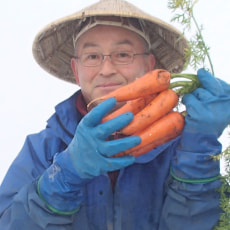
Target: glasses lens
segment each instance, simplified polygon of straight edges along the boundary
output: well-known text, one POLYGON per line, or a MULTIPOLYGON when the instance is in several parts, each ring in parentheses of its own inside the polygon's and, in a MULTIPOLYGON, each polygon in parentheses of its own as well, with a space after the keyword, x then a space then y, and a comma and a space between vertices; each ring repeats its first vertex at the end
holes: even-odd
POLYGON ((134 56, 133 52, 125 51, 120 51, 116 52, 113 52, 111 55, 112 60, 114 64, 128 64, 132 62, 133 60, 133 56, 134 56))
POLYGON ((80 59, 83 65, 86 66, 96 66, 100 64, 101 64, 102 60, 102 55, 99 53, 85 53, 81 55, 80 59))

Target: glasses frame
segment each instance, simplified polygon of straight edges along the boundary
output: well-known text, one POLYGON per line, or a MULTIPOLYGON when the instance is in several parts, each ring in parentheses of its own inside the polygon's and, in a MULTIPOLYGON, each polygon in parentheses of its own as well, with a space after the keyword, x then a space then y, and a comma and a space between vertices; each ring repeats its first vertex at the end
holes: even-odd
POLYGON ((151 52, 146 52, 136 53, 132 51, 115 51, 109 54, 105 54, 98 52, 87 52, 75 57, 76 59, 80 60, 80 63, 85 67, 95 67, 100 65, 104 62, 106 57, 109 57, 112 64, 117 65, 127 65, 133 63, 134 59, 135 56, 142 55, 149 55, 150 53, 151 52), (101 59, 100 63, 99 63, 95 65, 85 65, 82 59, 83 56, 88 54, 96 54, 100 56, 101 57, 100 61, 101 59), (129 62, 125 63, 118 63, 114 62, 113 58, 116 53, 129 53, 132 57, 129 62))

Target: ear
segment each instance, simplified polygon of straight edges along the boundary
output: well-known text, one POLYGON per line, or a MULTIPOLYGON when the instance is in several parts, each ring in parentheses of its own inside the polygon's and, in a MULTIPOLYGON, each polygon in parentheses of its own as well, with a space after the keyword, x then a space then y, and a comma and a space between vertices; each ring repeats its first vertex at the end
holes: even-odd
POLYGON ((155 65, 156 62, 155 57, 153 54, 149 54, 148 59, 148 71, 150 71, 154 69, 155 65))
POLYGON ((75 58, 72 58, 71 61, 71 67, 74 74, 77 85, 81 86, 80 85, 78 75, 77 63, 75 58))

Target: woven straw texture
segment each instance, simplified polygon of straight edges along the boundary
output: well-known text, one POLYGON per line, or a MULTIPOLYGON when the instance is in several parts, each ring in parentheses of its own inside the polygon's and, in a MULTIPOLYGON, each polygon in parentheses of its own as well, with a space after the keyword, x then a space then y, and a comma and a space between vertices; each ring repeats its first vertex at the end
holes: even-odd
POLYGON ((40 31, 35 38, 33 45, 33 55, 38 64, 49 73, 61 79, 72 83, 76 83, 70 64, 70 60, 74 56, 73 37, 80 31, 82 22, 89 16, 105 16, 109 15, 134 18, 143 19, 145 23, 145 30, 149 33, 151 46, 151 50, 155 56, 156 60, 156 64, 155 68, 163 68, 171 72, 182 72, 185 63, 184 56, 184 50, 187 46, 187 42, 180 32, 170 25, 154 17, 147 14, 128 2, 123 0, 102 0, 96 3, 73 14, 53 22, 40 31))

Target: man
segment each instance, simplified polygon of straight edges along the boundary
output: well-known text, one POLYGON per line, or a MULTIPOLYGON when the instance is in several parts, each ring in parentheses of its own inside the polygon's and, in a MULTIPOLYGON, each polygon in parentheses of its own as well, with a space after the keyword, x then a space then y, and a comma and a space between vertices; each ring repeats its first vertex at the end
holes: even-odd
POLYGON ((39 133, 28 136, 21 151, 11 166, 1 186, 0 193, 0 229, 73 229, 88 230, 92 229, 137 230, 143 229, 148 230, 186 229, 207 230, 212 229, 218 221, 220 213, 218 189, 221 185, 219 178, 219 163, 211 158, 221 152, 221 145, 217 139, 230 121, 230 114, 225 108, 230 105, 230 88, 227 83, 215 78, 209 73, 202 69, 198 71, 198 77, 203 87, 197 89, 192 93, 184 96, 183 101, 187 110, 186 122, 182 135, 139 157, 127 156, 116 158, 111 156, 139 144, 141 139, 137 136, 116 139, 113 133, 125 126, 133 119, 133 114, 126 113, 101 125, 101 119, 116 106, 115 98, 110 98, 98 105, 88 113, 86 105, 91 101, 135 80, 154 68, 164 68, 170 71, 181 71, 183 67, 183 51, 187 44, 183 38, 176 43, 181 34, 170 26, 146 14, 123 0, 103 0, 77 13, 53 23, 40 32, 35 40, 33 48, 35 58, 41 66, 54 75, 65 80, 77 83, 82 89, 65 101, 56 106, 56 112, 48 121, 47 127, 39 133))

